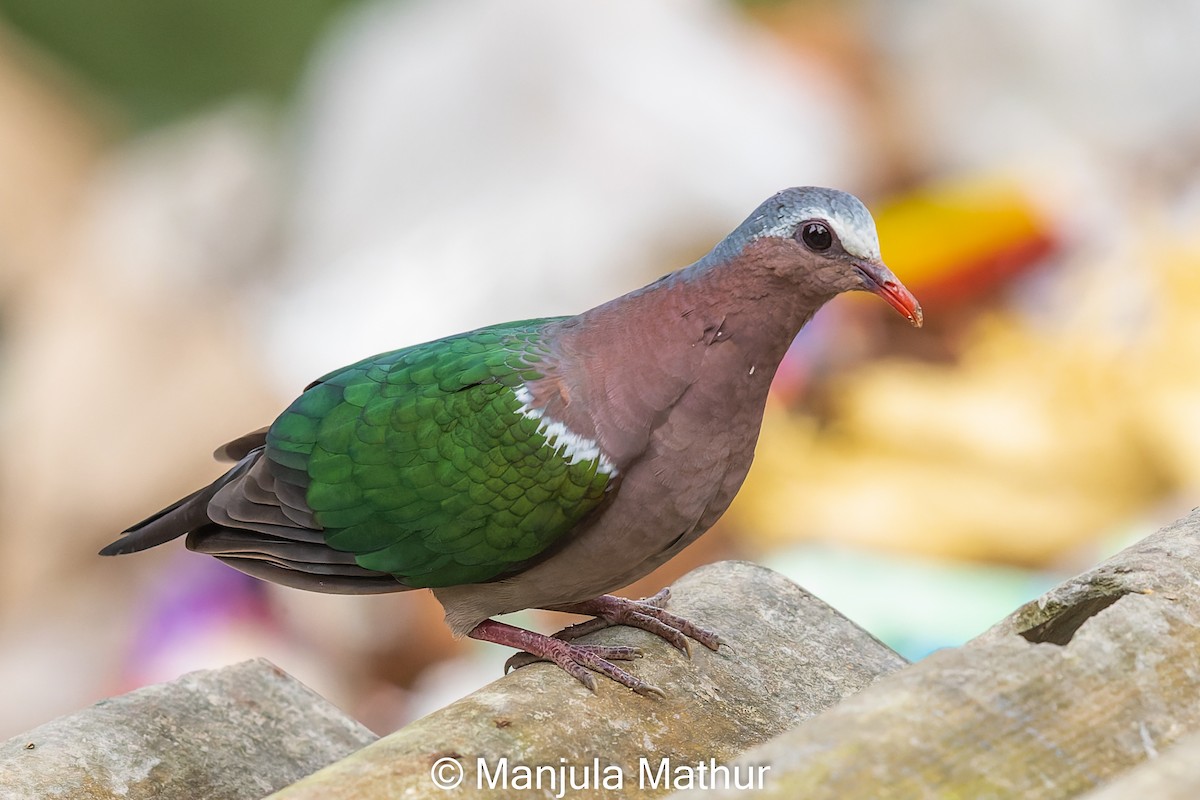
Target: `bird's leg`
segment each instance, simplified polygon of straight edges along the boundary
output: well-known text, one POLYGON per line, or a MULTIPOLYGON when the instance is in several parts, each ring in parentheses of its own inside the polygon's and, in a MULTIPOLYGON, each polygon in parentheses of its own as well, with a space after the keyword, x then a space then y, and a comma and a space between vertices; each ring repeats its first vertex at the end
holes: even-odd
POLYGON ((516 654, 505 666, 505 671, 539 660, 552 661, 595 693, 597 686, 592 671, 602 674, 640 694, 663 696, 663 691, 612 664, 611 660, 631 660, 642 656, 641 650, 636 647, 576 644, 489 619, 480 623, 467 634, 472 638, 516 648, 524 652, 516 654), (514 666, 512 662, 520 656, 527 657, 514 666))
MULTIPOLYGON (((664 590, 653 597, 645 600, 632 600, 611 595, 602 595, 591 600, 555 607, 551 610, 595 616, 609 625, 624 625, 641 629, 659 636, 690 656, 689 638, 694 639, 715 652, 723 642, 716 633, 700 627, 683 618, 666 611, 662 608, 669 596, 669 590, 664 590)), ((571 626, 556 634, 556 638, 568 640, 608 625, 594 625, 596 619, 571 626)))

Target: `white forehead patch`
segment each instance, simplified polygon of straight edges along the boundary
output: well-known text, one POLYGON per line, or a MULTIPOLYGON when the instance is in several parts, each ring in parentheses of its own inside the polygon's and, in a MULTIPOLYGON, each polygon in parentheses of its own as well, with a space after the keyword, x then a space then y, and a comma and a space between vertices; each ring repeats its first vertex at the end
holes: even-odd
POLYGON ((516 398, 521 404, 516 411, 520 415, 538 422, 537 432, 545 438, 545 445, 558 453, 570 464, 597 461, 597 471, 603 474, 614 475, 617 471, 615 466, 602 451, 598 442, 571 431, 565 424, 546 415, 544 409, 532 407, 533 395, 525 385, 520 385, 513 390, 516 398))
POLYGON ((777 214, 776 219, 764 226, 756 238, 773 236, 786 237, 792 235, 797 225, 803 220, 818 220, 826 223, 836 235, 844 250, 851 255, 868 260, 879 261, 881 257, 878 237, 873 219, 863 207, 861 213, 838 213, 844 209, 812 206, 788 208, 777 214))

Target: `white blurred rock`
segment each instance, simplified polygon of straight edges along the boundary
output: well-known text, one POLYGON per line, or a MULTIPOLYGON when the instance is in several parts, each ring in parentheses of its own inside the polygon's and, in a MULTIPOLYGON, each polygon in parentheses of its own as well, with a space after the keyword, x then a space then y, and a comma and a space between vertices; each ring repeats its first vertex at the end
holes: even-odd
POLYGON ((601 4, 566 4, 553 0, 416 0, 376 3, 354 13, 328 43, 310 75, 297 130, 296 173, 283 278, 267 301, 271 361, 285 387, 294 389, 317 374, 367 354, 507 319, 577 312, 697 257, 773 191, 796 183, 855 186, 869 169, 855 136, 853 101, 834 76, 788 55, 723 2, 615 0, 601 4))
POLYGON ((218 303, 227 304, 235 287, 258 278, 277 250, 277 228, 281 196, 277 135, 263 111, 248 104, 234 104, 142 136, 115 151, 101 165, 90 184, 82 214, 79 268, 102 273, 112 286, 136 302, 154 304, 178 295, 193 301, 205 296, 218 303))
POLYGON ((1200 29, 1200 6, 1185 0, 1169 0, 1149 5, 1109 0, 1071 0, 1050 4, 1027 0, 997 4, 981 0, 922 0, 916 3, 896 4, 875 1, 873 7, 877 40, 888 55, 892 90, 914 128, 914 143, 919 142, 930 159, 943 164, 988 165, 1055 152, 1067 157, 1081 147, 1114 159, 1145 156, 1166 142, 1194 142, 1200 121, 1200 49, 1195 48, 1195 32, 1200 29))

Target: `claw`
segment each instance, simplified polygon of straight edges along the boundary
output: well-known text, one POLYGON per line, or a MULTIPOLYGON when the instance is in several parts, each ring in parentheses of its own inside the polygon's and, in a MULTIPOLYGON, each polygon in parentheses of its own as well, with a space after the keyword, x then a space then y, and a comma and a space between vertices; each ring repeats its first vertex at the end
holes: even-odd
POLYGON ((615 665, 612 661, 632 660, 642 656, 642 651, 637 647, 581 644, 568 642, 491 620, 483 620, 468 635, 473 638, 511 646, 522 650, 506 662, 505 670, 521 668, 537 661, 551 661, 592 691, 597 692, 597 684, 593 673, 602 674, 642 695, 653 696, 665 696, 661 690, 615 665))
POLYGON ((669 600, 671 593, 670 587, 664 587, 653 596, 635 601, 641 604, 660 608, 664 608, 669 600))
POLYGON ((640 687, 632 687, 635 692, 643 696, 653 697, 660 699, 665 699, 666 695, 664 691, 658 687, 642 681, 640 687))

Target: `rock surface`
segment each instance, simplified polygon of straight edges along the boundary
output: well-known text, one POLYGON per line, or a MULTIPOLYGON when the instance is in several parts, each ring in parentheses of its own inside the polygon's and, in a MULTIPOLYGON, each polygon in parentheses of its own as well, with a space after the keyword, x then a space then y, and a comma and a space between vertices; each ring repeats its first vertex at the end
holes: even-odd
POLYGON ((1159 757, 1152 757, 1112 782, 1083 796, 1082 800, 1194 800, 1200 796, 1200 734, 1191 734, 1171 747, 1159 757))
POLYGON ((674 586, 668 609, 718 632, 732 645, 717 654, 695 644, 691 660, 649 633, 614 627, 581 640, 643 647, 646 655, 630 668, 667 692, 666 699, 645 698, 603 678, 595 695, 556 667, 541 663, 522 668, 272 796, 276 800, 326 800, 442 796, 431 775, 436 766, 443 781, 463 775, 456 796, 516 797, 556 796, 573 765, 577 782, 618 769, 622 774, 620 791, 566 788, 566 796, 639 798, 665 795, 668 786, 642 787, 642 758, 655 776, 664 757, 679 766, 723 761, 823 710, 905 664, 900 657, 838 613, 774 572, 743 562, 724 562, 691 571, 674 586), (540 793, 517 786, 520 766, 554 768, 555 777, 543 772, 540 793), (487 786, 497 775, 501 758, 508 758, 508 790, 487 786))
MULTIPOLYGON (((1154 756, 1191 731, 1200 730, 1200 659, 1200 510, 1029 603, 962 648, 943 651, 886 678, 810 721, 740 756, 734 763, 771 765, 766 788, 755 793, 735 790, 683 793, 678 797, 879 798, 957 797, 1047 799, 1076 797, 1154 756)), ((1141 797, 1167 796, 1142 792, 1141 797)))
POLYGON ((0 799, 139 800, 255 800, 375 740, 376 736, 269 662, 259 659, 220 669, 192 672, 168 683, 146 687, 45 724, 0 744, 0 799))

